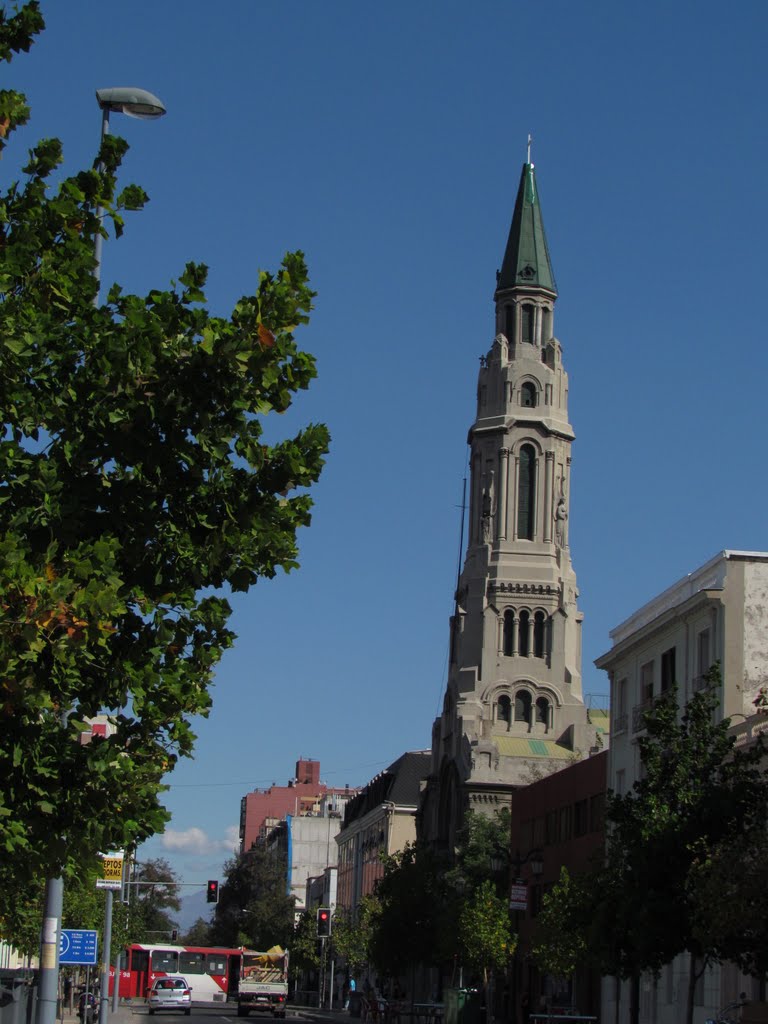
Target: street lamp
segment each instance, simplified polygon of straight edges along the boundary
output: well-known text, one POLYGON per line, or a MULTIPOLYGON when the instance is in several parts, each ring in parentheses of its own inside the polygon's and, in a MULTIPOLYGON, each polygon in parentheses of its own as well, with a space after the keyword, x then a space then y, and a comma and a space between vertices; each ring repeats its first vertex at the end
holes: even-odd
MULTIPOLYGON (((134 87, 115 87, 96 90, 97 102, 102 112, 102 117, 100 141, 109 133, 109 119, 111 111, 118 112, 137 119, 157 119, 166 113, 166 108, 160 99, 148 91, 134 87)), ((99 227, 95 235, 94 246, 95 265, 94 274, 98 284, 100 279, 102 244, 101 226, 104 213, 103 208, 99 205, 97 212, 99 227)), ((93 303, 98 305, 98 290, 93 303)))
MULTIPOLYGON (((166 107, 159 98, 146 90, 135 87, 114 87, 96 90, 97 103, 102 112, 100 146, 109 131, 109 118, 112 111, 138 119, 157 119, 166 113, 166 107)), ((111 944, 113 900, 113 891, 108 888, 106 892, 100 1001, 98 1020, 99 1024, 107 1024, 109 971, 109 960, 111 944)), ((94 305, 98 305, 103 240, 101 230, 104 214, 103 208, 99 206, 96 211, 98 226, 94 241, 94 275, 97 284, 94 305)), ((120 953, 115 960, 112 1005, 112 1012, 117 1011, 119 1001, 120 953)), ((104 168, 100 162, 99 171, 104 168)))

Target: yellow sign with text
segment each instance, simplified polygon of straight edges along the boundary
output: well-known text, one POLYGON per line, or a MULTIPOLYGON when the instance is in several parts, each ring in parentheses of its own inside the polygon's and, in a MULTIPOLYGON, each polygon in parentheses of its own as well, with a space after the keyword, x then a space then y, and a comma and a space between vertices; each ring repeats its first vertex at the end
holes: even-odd
POLYGON ((120 882, 122 879, 123 857, 105 857, 103 860, 103 877, 105 881, 115 881, 120 882))

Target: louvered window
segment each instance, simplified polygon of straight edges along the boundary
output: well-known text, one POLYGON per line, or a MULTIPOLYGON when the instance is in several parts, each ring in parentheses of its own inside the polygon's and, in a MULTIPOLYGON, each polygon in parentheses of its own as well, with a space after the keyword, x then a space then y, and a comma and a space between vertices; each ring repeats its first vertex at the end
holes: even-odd
POLYGON ((515 697, 515 722, 521 722, 530 723, 531 719, 531 707, 532 701, 531 694, 525 690, 520 690, 515 697))
POLYGON ((503 635, 503 654, 508 657, 513 655, 514 619, 514 614, 511 610, 507 610, 504 614, 503 635))
POLYGON ((531 382, 524 382, 521 387, 521 404, 523 407, 532 408, 536 407, 537 401, 537 394, 535 385, 531 382))

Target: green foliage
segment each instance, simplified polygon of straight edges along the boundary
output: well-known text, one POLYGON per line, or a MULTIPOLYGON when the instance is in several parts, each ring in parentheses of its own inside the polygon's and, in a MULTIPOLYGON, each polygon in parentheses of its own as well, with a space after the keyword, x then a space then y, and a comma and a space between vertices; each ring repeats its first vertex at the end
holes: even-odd
POLYGON ((332 944, 335 952, 342 958, 351 976, 359 976, 372 957, 370 953, 374 924, 380 911, 380 900, 375 896, 369 895, 363 897, 355 914, 340 909, 334 914, 332 929, 332 944))
POLYGON ((285 852, 278 849, 271 850, 262 845, 256 845, 250 850, 228 861, 224 868, 226 879, 219 889, 219 899, 211 929, 212 940, 218 945, 233 946, 245 945, 256 950, 266 950, 277 944, 289 949, 294 930, 294 899, 287 894, 287 862, 285 852))
MULTIPOLYGON (((174 285, 134 296, 115 284, 103 305, 98 303, 93 246, 96 233, 123 232, 125 211, 142 208, 146 197, 136 185, 118 189, 117 174, 127 144, 110 134, 104 140, 93 167, 48 184, 63 158, 59 140, 43 140, 31 150, 23 182, 13 182, 0 197, 0 412, 0 725, 0 851, 20 879, 87 872, 99 850, 129 847, 162 829, 169 816, 160 803, 164 774, 193 749, 192 718, 210 710, 209 687, 219 659, 235 638, 227 626, 231 609, 221 590, 247 591, 258 579, 297 567, 297 530, 311 521, 307 488, 318 479, 329 440, 326 427, 314 424, 282 442, 264 444, 261 419, 270 411, 283 412, 315 376, 314 359, 297 348, 293 331, 307 321, 313 298, 302 253, 287 254, 277 273, 261 273, 255 293, 242 298, 228 317, 214 316, 205 306, 206 267, 189 263, 174 285), (81 744, 90 717, 105 712, 110 715, 111 734, 81 744)), ((43 23, 36 3, 28 3, 13 17, 0 19, 0 58, 25 50, 43 23)), ((27 118, 23 97, 5 92, 0 97, 0 130, 6 135, 27 118)))
POLYGON ((593 901, 593 893, 589 891, 590 876, 582 877, 572 877, 566 868, 562 866, 559 880, 543 898, 543 908, 536 922, 536 935, 532 951, 533 956, 541 971, 556 977, 567 978, 573 974, 577 966, 588 959, 589 911, 593 901))
POLYGON ((466 815, 463 823, 457 834, 456 865, 446 874, 450 884, 468 890, 477 890, 486 881, 494 881, 498 894, 508 893, 509 880, 511 815, 508 808, 502 808, 489 816, 470 811, 466 815), (491 866, 493 861, 500 861, 504 866, 503 871, 495 875, 491 866))
POLYGON ((184 945, 210 946, 212 944, 211 939, 211 923, 200 916, 193 924, 180 938, 180 943, 184 945))
POLYGON ((130 930, 130 942, 168 941, 171 930, 178 927, 174 915, 180 911, 181 905, 178 875, 167 860, 159 858, 137 864, 130 888, 130 909, 127 925, 130 930))
POLYGON ((479 888, 464 898, 460 914, 460 939, 465 963, 481 972, 486 983, 492 971, 501 971, 507 966, 516 946, 516 939, 511 935, 508 907, 508 901, 498 894, 493 881, 487 880, 480 884, 479 888))
POLYGON ((728 721, 713 723, 721 680, 718 665, 709 674, 707 690, 696 693, 680 711, 674 690, 646 715, 646 734, 638 740, 644 775, 628 794, 610 799, 607 816, 609 823, 607 891, 620 901, 621 911, 608 911, 608 923, 621 940, 615 944, 617 973, 626 976, 638 969, 656 970, 686 949, 702 961, 719 956, 708 941, 700 942, 693 927, 694 913, 690 884, 692 874, 713 850, 736 837, 744 838, 762 829, 768 789, 760 763, 764 755, 761 741, 748 750, 735 750, 728 721))
POLYGON ((290 946, 291 967, 301 972, 319 970, 321 961, 318 941, 316 916, 314 911, 304 911, 295 926, 290 946))
POLYGON ((369 946, 370 959, 383 973, 402 974, 414 964, 437 964, 454 950, 447 950, 447 944, 453 945, 447 904, 448 890, 441 865, 430 848, 419 844, 407 844, 403 850, 391 856, 384 857, 384 876, 377 882, 375 894, 379 904, 372 916, 372 933, 369 946))

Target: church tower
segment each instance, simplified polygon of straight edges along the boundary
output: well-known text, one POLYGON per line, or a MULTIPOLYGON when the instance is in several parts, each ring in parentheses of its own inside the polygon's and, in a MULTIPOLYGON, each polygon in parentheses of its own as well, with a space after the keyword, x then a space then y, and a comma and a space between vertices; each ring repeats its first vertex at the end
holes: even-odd
POLYGON ((422 797, 420 835, 451 850, 456 829, 468 809, 489 813, 510 803, 513 790, 590 753, 597 740, 581 695, 581 615, 577 606, 577 586, 569 549, 571 450, 574 434, 568 418, 568 380, 553 323, 557 292, 546 241, 534 165, 528 162, 523 165, 508 241, 495 291, 495 338, 479 369, 476 419, 469 432, 470 482, 467 553, 459 580, 451 629, 450 667, 442 714, 433 725, 431 776, 422 797))

